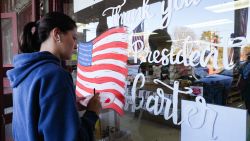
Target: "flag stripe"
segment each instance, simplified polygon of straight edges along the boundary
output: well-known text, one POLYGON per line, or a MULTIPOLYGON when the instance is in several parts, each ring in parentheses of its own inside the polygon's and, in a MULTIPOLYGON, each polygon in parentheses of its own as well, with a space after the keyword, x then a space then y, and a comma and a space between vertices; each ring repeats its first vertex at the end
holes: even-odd
POLYGON ((85 97, 91 96, 93 94, 93 90, 92 92, 87 92, 83 90, 78 86, 76 86, 76 93, 84 96, 85 97))
POLYGON ((112 34, 106 37, 95 43, 94 42, 93 49, 94 49, 98 48, 103 45, 106 44, 120 41, 125 42, 129 41, 128 40, 127 34, 123 33, 116 33, 112 34))
MULTIPOLYGON (((123 107, 125 103, 125 92, 126 78, 128 74, 127 64, 128 56, 127 50, 128 46, 128 35, 124 27, 117 28, 113 28, 100 35, 100 36, 90 42, 86 43, 80 43, 78 51, 79 53, 78 57, 76 91, 76 95, 81 95, 85 97, 89 100, 93 94, 93 89, 95 88, 97 92, 101 94, 107 100, 111 95, 116 97, 115 98, 110 105, 103 107, 106 108, 111 108, 115 110, 120 114, 123 114, 123 107), (105 94, 109 93, 109 95, 105 94)), ((82 102, 82 103, 87 105, 88 101, 86 100, 82 102)))
POLYGON ((114 65, 110 64, 101 65, 97 65, 90 67, 81 66, 79 63, 77 67, 80 69, 85 71, 86 72, 91 72, 99 70, 111 70, 116 72, 120 72, 120 73, 125 75, 125 77, 128 73, 128 69, 114 65))
MULTIPOLYGON (((84 97, 85 97, 85 96, 77 91, 77 90, 76 88, 76 93, 77 97, 81 98, 84 97)), ((76 85, 76 87, 77 87, 77 86, 76 85)))
POLYGON ((126 68, 127 64, 124 62, 118 60, 110 59, 102 59, 104 60, 99 60, 92 63, 92 65, 97 65, 104 64, 108 65, 106 64, 116 65, 120 67, 126 68))
POLYGON ((93 42, 94 44, 107 36, 109 36, 111 34, 118 33, 116 32, 121 33, 127 32, 126 31, 126 29, 122 27, 117 27, 119 28, 113 28, 105 32, 98 37, 93 40, 93 42))
MULTIPOLYGON (((96 89, 96 93, 107 92, 113 93, 117 98, 118 99, 123 103, 125 103, 125 98, 123 94, 118 91, 114 89, 110 89, 109 88, 105 89, 96 89)), ((82 83, 77 82, 78 87, 78 91, 81 90, 81 94, 82 93, 87 96, 91 95, 92 93, 93 95, 93 89, 89 88, 86 87, 81 84, 82 83), (84 91, 86 92, 83 92, 84 91)))
POLYGON ((119 113, 119 115, 122 115, 120 116, 124 115, 124 113, 123 109, 116 104, 114 103, 111 104, 106 106, 103 108, 109 109, 113 109, 119 113))
POLYGON ((98 55, 104 55, 108 53, 115 53, 119 55, 126 55, 127 57, 127 50, 126 49, 114 47, 115 48, 110 48, 102 50, 95 52, 94 52, 92 56, 94 57, 98 55))
POLYGON ((115 98, 113 102, 114 103, 120 107, 123 107, 125 105, 121 102, 116 98, 115 98))
POLYGON ((117 61, 118 61, 118 60, 123 62, 127 62, 128 58, 126 55, 111 53, 107 53, 104 55, 98 55, 92 58, 93 63, 99 60, 108 59, 113 59, 117 61))
POLYGON ((125 85, 125 83, 117 79, 110 77, 101 77, 93 79, 94 78, 89 78, 85 77, 78 73, 77 76, 79 78, 84 81, 90 82, 93 83, 101 84, 107 82, 112 82, 117 83, 120 87, 124 87, 125 85))
POLYGON ((113 42, 107 43, 97 47, 94 49, 93 48, 93 53, 97 52, 98 51, 110 48, 120 48, 127 49, 128 44, 120 41, 115 41, 113 42))
MULTIPOLYGON (((113 82, 107 82, 103 83, 100 85, 99 85, 95 83, 88 82, 83 80, 79 80, 78 82, 83 85, 89 88, 93 89, 95 88, 96 90, 100 90, 104 88, 112 88, 113 86, 113 89, 118 91, 122 94, 125 93, 125 92, 124 88, 113 82)), ((79 79, 78 76, 77 78, 79 79)))
POLYGON ((88 78, 94 78, 105 77, 109 76, 108 77, 116 78, 117 79, 124 80, 126 79, 126 75, 125 74, 121 74, 121 73, 110 70, 99 70, 92 72, 85 72, 78 68, 77 72, 78 71, 82 76, 84 76, 88 78))

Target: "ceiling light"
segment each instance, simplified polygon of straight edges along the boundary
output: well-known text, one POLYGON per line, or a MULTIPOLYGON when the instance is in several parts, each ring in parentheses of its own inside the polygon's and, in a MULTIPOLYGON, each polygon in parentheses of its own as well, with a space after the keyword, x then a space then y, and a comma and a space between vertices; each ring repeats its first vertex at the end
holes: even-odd
POLYGON ((226 24, 230 24, 233 23, 231 20, 227 19, 221 19, 219 20, 214 20, 198 23, 194 24, 186 25, 186 27, 193 28, 197 28, 208 27, 220 25, 226 24))
POLYGON ((250 7, 250 3, 249 0, 238 0, 240 1, 236 1, 224 3, 211 6, 205 7, 205 9, 216 13, 220 13, 224 12, 231 11, 239 9, 241 9, 245 8, 250 7))

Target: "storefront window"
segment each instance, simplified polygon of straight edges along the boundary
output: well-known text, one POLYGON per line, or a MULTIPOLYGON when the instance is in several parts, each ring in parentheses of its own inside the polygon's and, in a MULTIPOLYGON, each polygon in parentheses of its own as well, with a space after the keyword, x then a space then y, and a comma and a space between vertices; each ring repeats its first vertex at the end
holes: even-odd
POLYGON ((11 19, 4 19, 0 22, 2 22, 1 27, 2 35, 0 36, 4 39, 2 40, 3 54, 3 64, 11 64, 13 56, 12 52, 13 50, 13 45, 12 28, 12 23, 11 19))
MULTIPOLYGON (((248 18, 249 13, 248 11, 249 1, 245 0, 240 1, 226 0, 221 1, 213 0, 178 0, 174 1, 170 0, 140 0, 136 1, 128 0, 98 0, 86 2, 76 0, 73 2, 73 8, 70 13, 74 10, 72 17, 77 21, 78 43, 78 52, 91 44, 95 48, 101 46, 107 49, 99 53, 99 55, 107 52, 121 55, 123 51, 119 52, 114 47, 122 48, 125 41, 127 44, 127 55, 126 68, 128 72, 125 83, 123 97, 124 95, 124 103, 120 101, 120 104, 124 111, 124 115, 120 116, 110 109, 105 111, 101 114, 100 133, 96 135, 98 139, 105 138, 118 138, 126 140, 145 141, 185 140, 187 134, 185 125, 180 125, 181 119, 185 120, 185 104, 182 100, 194 101, 197 100, 205 100, 209 104, 240 109, 245 109, 245 102, 242 98, 241 92, 238 88, 242 65, 246 63, 247 58, 250 54, 250 49, 249 36, 250 32, 248 18), (117 29, 113 36, 114 29, 118 27, 126 28, 127 39, 123 41, 123 37, 122 29, 117 29), (111 44, 113 51, 109 52, 107 43, 111 44), (145 82, 141 80, 144 78, 145 82)), ((217 127, 220 122, 220 110, 216 112, 218 120, 215 119, 215 127, 211 128, 211 134, 201 133, 200 135, 208 135, 203 140, 215 139, 215 136, 225 139, 223 133, 219 134, 217 127)), ((102 93, 102 84, 106 86, 103 82, 84 82, 83 83, 90 89, 94 86, 102 93)), ((109 58, 102 64, 112 64, 112 59, 109 63, 109 58)), ((84 88, 76 88, 81 93, 85 93, 84 88)), ((211 106, 209 108, 205 106, 208 109, 219 110, 215 107, 211 106)), ((91 57, 95 58, 94 50, 91 57)), ((96 74, 96 79, 102 74, 96 74)), ((237 138, 237 135, 232 135, 232 138, 237 138)), ((120 59, 124 56, 120 56, 116 59, 120 59)), ((101 61, 93 64, 101 64, 101 61)), ((112 83, 114 88, 118 86, 112 83)))
POLYGON ((3 57, 3 63, 4 67, 8 66, 12 66, 13 56, 17 54, 18 52, 18 40, 22 32, 22 30, 25 24, 31 21, 32 11, 31 0, 17 1, 19 0, 11 0, 9 1, 1 1, 1 23, 2 21, 1 28, 2 47, 3 51, 2 53, 3 57))

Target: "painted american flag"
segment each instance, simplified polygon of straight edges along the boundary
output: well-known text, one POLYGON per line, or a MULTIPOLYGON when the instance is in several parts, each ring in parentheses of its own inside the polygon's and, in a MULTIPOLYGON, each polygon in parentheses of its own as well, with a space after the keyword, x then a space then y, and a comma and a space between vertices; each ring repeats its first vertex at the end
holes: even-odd
POLYGON ((123 115, 123 107, 125 103, 125 92, 126 78, 128 73, 127 64, 128 57, 127 53, 128 43, 127 44, 128 35, 125 27, 119 27, 115 28, 112 28, 100 35, 100 36, 89 42, 83 43, 79 43, 78 48, 78 59, 77 74, 76 89, 76 93, 78 97, 85 97, 87 102, 93 95, 94 87, 97 93, 99 92, 103 108, 109 108, 113 109, 121 115, 123 115))

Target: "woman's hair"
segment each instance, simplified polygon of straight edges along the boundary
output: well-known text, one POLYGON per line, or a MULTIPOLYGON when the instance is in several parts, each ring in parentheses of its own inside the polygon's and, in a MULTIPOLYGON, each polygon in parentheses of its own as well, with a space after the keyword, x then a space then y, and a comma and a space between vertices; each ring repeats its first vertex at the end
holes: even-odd
POLYGON ((250 55, 247 56, 247 61, 250 62, 250 55))
POLYGON ((62 13, 56 12, 52 12, 47 14, 37 22, 30 22, 25 25, 23 31, 21 38, 19 49, 21 53, 27 53, 36 52, 40 50, 41 43, 45 41, 49 37, 51 30, 57 27, 58 28, 62 31, 61 32, 65 33, 70 30, 74 30, 72 29, 76 28, 76 24, 74 20, 73 20, 68 16, 62 13), (35 30, 34 29, 32 33, 32 29, 34 26, 35 30))

